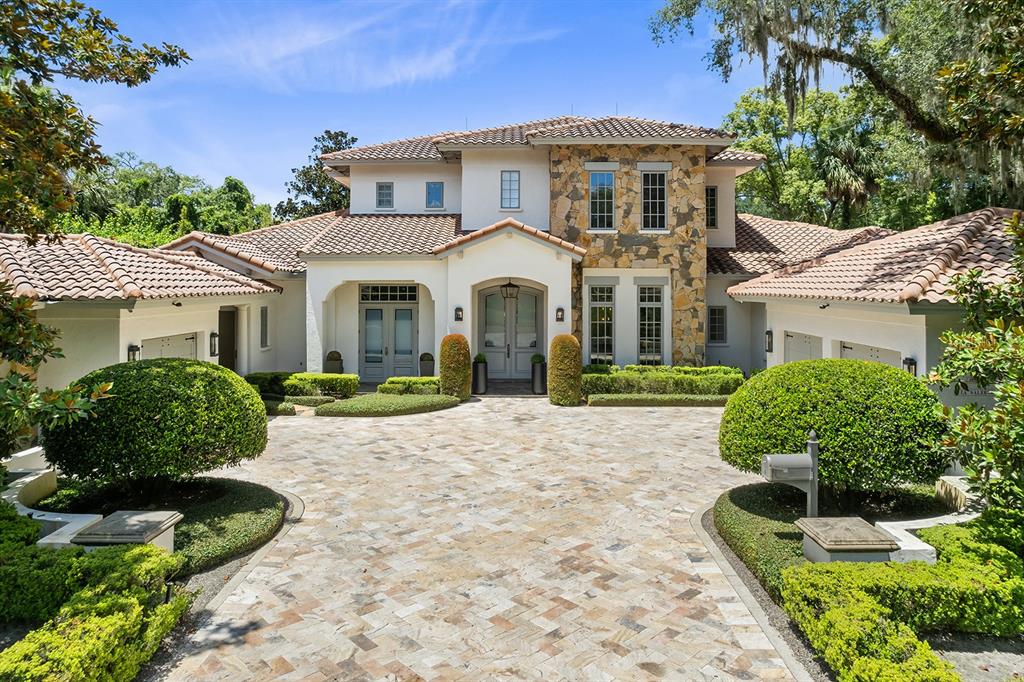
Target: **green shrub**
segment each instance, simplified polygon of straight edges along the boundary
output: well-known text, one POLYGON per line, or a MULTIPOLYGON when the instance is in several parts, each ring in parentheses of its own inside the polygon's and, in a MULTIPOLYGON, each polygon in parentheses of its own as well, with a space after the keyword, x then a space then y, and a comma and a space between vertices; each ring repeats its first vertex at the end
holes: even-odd
POLYGON ((259 393, 264 396, 271 395, 281 396, 285 395, 284 382, 294 374, 291 372, 275 371, 277 372, 253 372, 248 374, 244 377, 245 381, 256 387, 259 393))
POLYGON ((548 369, 548 391, 550 402, 555 405, 572 406, 578 406, 582 399, 581 387, 582 381, 582 353, 580 344, 577 338, 570 334, 562 334, 554 337, 550 345, 548 369))
POLYGON ((439 393, 439 377, 390 377, 384 383, 379 385, 377 389, 378 393, 397 395, 409 394, 424 395, 431 395, 439 393))
POLYGON ((34 545, 15 547, 8 545, 0 553, 0 622, 21 622, 34 623, 43 621, 53 616, 75 591, 80 587, 77 567, 83 551, 77 548, 55 549, 34 545))
POLYGON ((265 400, 263 402, 268 416, 295 416, 296 412, 294 402, 281 401, 265 400))
POLYGON ((432 411, 454 407, 461 402, 457 396, 443 395, 393 395, 377 393, 362 395, 348 400, 338 401, 317 407, 315 412, 316 416, 341 417, 376 417, 406 415, 432 411))
POLYGON ((628 406, 645 407, 669 406, 680 407, 723 406, 726 401, 726 396, 708 395, 666 394, 590 394, 587 401, 589 406, 630 407, 628 406))
POLYGON ((544 363, 546 359, 544 355, 540 353, 534 353, 531 357, 531 364, 540 364, 544 363))
POLYGON ((582 372, 584 374, 610 374, 619 370, 620 368, 616 365, 597 363, 592 364, 583 365, 582 372))
POLYGON ((284 390, 284 395, 289 396, 316 396, 320 395, 320 391, 314 383, 310 381, 292 376, 281 383, 284 390))
POLYGON ((729 373, 717 373, 693 374, 669 371, 649 371, 643 372, 623 370, 606 374, 587 374, 582 377, 582 390, 585 395, 598 394, 675 394, 724 396, 735 392, 744 382, 743 374, 729 373))
POLYGON ((770 368, 744 383, 728 401, 721 423, 719 438, 722 459, 743 471, 759 472, 762 454, 804 452, 808 430, 815 429, 820 441, 820 481, 834 492, 893 490, 902 483, 933 483, 948 463, 935 444, 945 429, 938 412, 938 399, 928 388, 905 371, 878 363, 855 360, 828 359, 792 362, 770 368))
POLYGON ((470 400, 471 392, 471 368, 469 344, 465 336, 458 334, 448 334, 442 340, 440 350, 440 362, 439 393, 445 395, 456 396, 462 401, 470 400))
POLYGON ((77 382, 86 386, 111 381, 113 397, 99 402, 91 418, 70 425, 56 424, 44 429, 47 459, 67 474, 89 479, 127 482, 148 479, 169 480, 187 478, 208 470, 259 457, 267 443, 266 410, 257 392, 231 370, 210 363, 178 359, 163 358, 118 364, 91 372, 77 382))
POLYGON ((0 559, 1 561, 5 545, 11 545, 11 551, 20 546, 32 545, 38 540, 40 533, 40 525, 27 516, 19 515, 13 505, 0 501, 0 559))
POLYGON ((650 372, 672 372, 680 374, 702 375, 711 374, 738 374, 742 375, 742 371, 738 368, 725 366, 700 366, 702 367, 688 366, 652 365, 627 365, 622 368, 622 371, 647 373, 650 372))
POLYGON ((309 372, 293 373, 290 378, 311 383, 321 394, 328 395, 338 398, 350 398, 358 393, 359 383, 359 376, 354 374, 313 373, 309 372))
POLYGON ((314 407, 335 401, 335 398, 331 396, 290 396, 287 401, 295 405, 299 405, 303 406, 314 407))

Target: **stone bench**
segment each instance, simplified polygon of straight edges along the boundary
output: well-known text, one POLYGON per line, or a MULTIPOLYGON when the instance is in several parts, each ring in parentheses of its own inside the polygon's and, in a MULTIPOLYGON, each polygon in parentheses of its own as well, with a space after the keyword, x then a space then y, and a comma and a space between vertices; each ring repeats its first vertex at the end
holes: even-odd
POLYGON ((174 526, 184 518, 181 513, 173 511, 117 511, 78 533, 71 539, 74 544, 86 547, 87 551, 104 546, 124 544, 153 544, 170 552, 174 552, 174 526))
POLYGON ((891 552, 899 550, 899 546, 893 537, 884 531, 875 527, 860 517, 817 517, 797 519, 796 526, 804 533, 803 542, 804 555, 811 562, 851 561, 861 562, 889 561, 891 552))

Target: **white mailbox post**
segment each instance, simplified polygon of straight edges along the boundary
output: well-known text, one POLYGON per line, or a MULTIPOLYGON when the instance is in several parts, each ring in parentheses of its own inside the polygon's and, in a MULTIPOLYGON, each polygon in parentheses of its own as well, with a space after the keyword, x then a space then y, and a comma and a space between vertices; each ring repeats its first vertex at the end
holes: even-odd
POLYGON ((818 465, 819 443, 816 433, 812 430, 808 432, 807 452, 799 454, 767 454, 762 456, 761 471, 763 478, 767 481, 787 484, 802 490, 807 494, 807 517, 818 517, 818 465))

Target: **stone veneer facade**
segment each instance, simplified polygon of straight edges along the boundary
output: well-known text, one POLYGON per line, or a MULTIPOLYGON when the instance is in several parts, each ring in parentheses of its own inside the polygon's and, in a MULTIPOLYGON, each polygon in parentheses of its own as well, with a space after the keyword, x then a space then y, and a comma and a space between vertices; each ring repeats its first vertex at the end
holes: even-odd
POLYGON ((550 150, 550 184, 551 194, 550 231, 554 235, 585 247, 587 254, 573 272, 573 333, 582 340, 583 300, 582 269, 589 268, 669 268, 671 272, 672 364, 703 364, 705 348, 705 328, 707 249, 704 198, 704 150, 703 146, 557 145, 550 150), (615 172, 615 233, 589 233, 589 177, 584 165, 588 162, 618 162, 619 170, 615 172), (641 176, 637 162, 671 161, 672 167, 667 179, 667 233, 645 233, 641 230, 642 220, 641 176))

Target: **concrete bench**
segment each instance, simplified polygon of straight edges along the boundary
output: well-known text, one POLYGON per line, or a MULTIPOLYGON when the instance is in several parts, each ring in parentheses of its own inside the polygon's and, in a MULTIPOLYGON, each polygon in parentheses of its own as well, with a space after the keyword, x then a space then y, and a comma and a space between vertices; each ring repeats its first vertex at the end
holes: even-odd
POLYGON ((814 517, 816 518, 799 518, 795 525, 804 533, 803 542, 804 556, 812 562, 852 561, 862 562, 889 561, 891 552, 898 550, 899 546, 893 537, 859 517, 814 517))
POLYGON ((128 510, 116 512, 76 534, 71 540, 74 544, 86 547, 87 551, 104 546, 124 544, 153 544, 170 552, 174 552, 174 526, 184 518, 181 513, 173 511, 133 511, 128 510))

